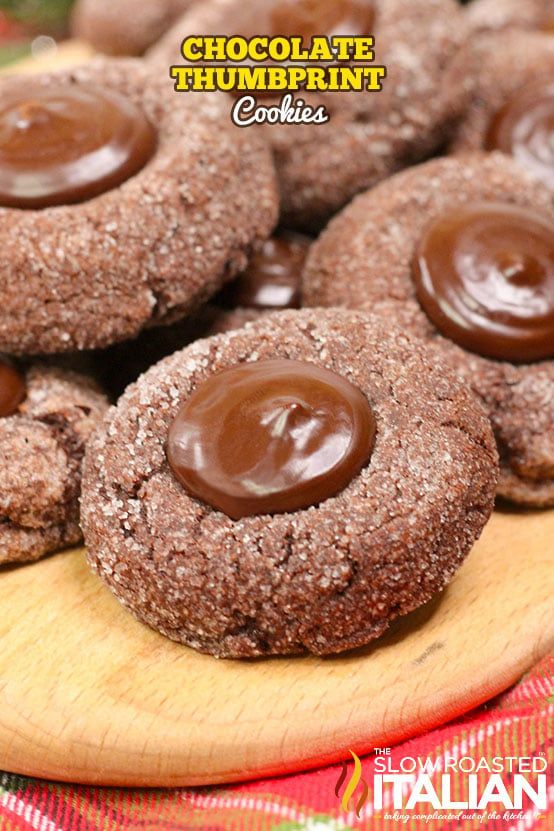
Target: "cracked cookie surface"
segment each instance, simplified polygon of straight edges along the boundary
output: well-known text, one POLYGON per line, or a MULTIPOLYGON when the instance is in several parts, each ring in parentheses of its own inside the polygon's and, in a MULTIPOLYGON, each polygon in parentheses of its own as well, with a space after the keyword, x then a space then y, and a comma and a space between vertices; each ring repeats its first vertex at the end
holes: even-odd
MULTIPOLYGON (((0 281, 5 288, 0 309, 0 350, 15 356, 97 348, 130 338, 152 323, 182 318, 246 266, 250 252, 268 236, 277 220, 278 200, 274 169, 268 148, 256 132, 233 128, 224 96, 216 94, 177 98, 165 76, 158 79, 140 61, 99 59, 83 67, 39 76, 32 82, 40 87, 82 84, 110 88, 132 99, 157 129, 158 144, 154 156, 141 171, 117 187, 81 204, 31 210, 0 208, 0 281)), ((21 79, 2 79, 0 91, 6 92, 21 79)))
POLYGON ((108 407, 108 401, 93 382, 83 376, 45 364, 28 367, 24 374, 27 388, 26 396, 14 414, 0 420, 0 564, 31 561, 56 550, 79 542, 81 538, 79 523, 79 501, 82 461, 85 443, 108 407))
POLYGON ((489 413, 498 444, 501 458, 500 495, 517 503, 540 507, 554 504, 554 361, 548 360, 526 365, 516 365, 487 359, 463 349, 440 335, 419 304, 411 274, 411 265, 415 248, 425 227, 450 207, 469 202, 504 202, 535 210, 554 221, 554 196, 507 156, 494 154, 435 160, 400 174, 358 198, 335 218, 311 249, 304 276, 303 299, 306 306, 339 306, 370 311, 425 340, 429 347, 470 385, 489 413))
POLYGON ((117 344, 96 354, 95 359, 95 367, 102 384, 116 401, 129 384, 134 382, 155 363, 201 338, 237 329, 268 314, 266 310, 239 308, 229 310, 223 309, 210 302, 198 309, 187 319, 170 325, 150 328, 141 333, 137 339, 117 344))
POLYGON ((216 656, 232 657, 309 652, 326 654, 361 645, 382 633, 393 619, 423 604, 448 583, 482 529, 492 509, 497 475, 497 454, 489 422, 468 389, 430 355, 421 344, 369 315, 339 310, 277 312, 239 330, 201 340, 157 364, 128 389, 89 444, 85 465, 82 516, 90 563, 121 602, 141 620, 171 638, 216 656), (370 462, 341 493, 313 507, 287 514, 255 516, 236 521, 188 495, 171 473, 166 457, 167 432, 181 404, 208 376, 238 363, 279 357, 312 362, 344 376, 366 394, 377 421, 377 442, 370 462))

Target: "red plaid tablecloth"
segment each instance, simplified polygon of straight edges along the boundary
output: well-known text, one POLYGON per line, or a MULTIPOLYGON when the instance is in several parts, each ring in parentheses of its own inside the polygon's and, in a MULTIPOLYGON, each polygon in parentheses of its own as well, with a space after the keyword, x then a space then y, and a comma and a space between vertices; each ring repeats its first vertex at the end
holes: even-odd
MULTIPOLYGON (((362 758, 363 776, 345 812, 341 804, 345 789, 352 779, 354 762, 347 766, 337 765, 311 772, 233 786, 201 789, 135 790, 92 788, 38 781, 8 774, 0 775, 0 830, 5 831, 113 831, 117 829, 142 829, 146 831, 290 831, 336 831, 350 829, 392 830, 400 827, 409 831, 426 828, 454 831, 480 828, 489 831, 521 831, 554 829, 554 753, 553 730, 554 702, 554 661, 553 657, 546 659, 513 688, 492 702, 441 728, 392 748, 391 757, 393 764, 408 756, 439 760, 449 757, 543 757, 547 762, 547 812, 536 808, 525 796, 522 811, 509 818, 491 818, 487 811, 469 812, 471 818, 432 819, 434 811, 425 807, 428 818, 418 818, 423 811, 404 812, 404 818, 386 818, 394 812, 385 800, 383 810, 375 810, 371 786, 364 793, 363 782, 372 780, 376 756, 362 758), (357 817, 355 803, 366 802, 357 817)), ((434 785, 441 769, 440 763, 431 777, 434 785)), ((510 786, 510 775, 503 774, 506 785, 510 786)))

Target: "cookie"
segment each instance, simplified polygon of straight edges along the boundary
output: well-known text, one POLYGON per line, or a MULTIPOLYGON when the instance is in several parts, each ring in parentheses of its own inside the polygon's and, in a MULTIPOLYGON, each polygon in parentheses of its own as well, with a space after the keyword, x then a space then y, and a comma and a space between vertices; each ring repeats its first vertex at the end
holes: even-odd
POLYGON ((300 307, 301 303, 301 277, 304 264, 312 239, 289 231, 280 231, 264 242, 260 250, 251 257, 246 270, 188 318, 172 325, 150 328, 133 341, 118 344, 94 356, 94 363, 104 386, 116 400, 128 385, 155 363, 200 338, 239 328, 275 310, 300 307))
POLYGON ((73 37, 80 38, 87 41, 99 51, 111 55, 139 56, 150 46, 155 43, 179 16, 192 4, 192 0, 142 0, 138 3, 134 0, 78 0, 73 7, 71 18, 71 33, 73 37))
POLYGON ((88 378, 47 364, 37 364, 18 367, 0 356, 0 532, 0 564, 30 561, 80 541, 79 506, 81 467, 85 443, 107 409, 108 402, 97 386, 88 378))
POLYGON ((318 229, 357 193, 413 162, 425 158, 444 142, 463 105, 464 87, 449 84, 447 68, 464 35, 463 11, 454 0, 431 0, 423 4, 412 0, 363 0, 357 3, 319 3, 319 17, 313 3, 301 1, 296 12, 283 0, 208 0, 187 12, 147 55, 150 61, 159 68, 184 61, 179 55, 180 44, 187 34, 258 34, 275 32, 276 18, 284 9, 287 32, 296 33, 305 14, 313 25, 313 31, 320 35, 328 17, 332 32, 341 27, 351 34, 374 34, 376 41, 376 63, 387 66, 388 73, 381 92, 343 92, 309 93, 298 96, 314 107, 324 104, 332 118, 327 124, 294 126, 279 124, 263 127, 274 150, 282 196, 282 221, 285 226, 313 231, 318 229), (369 32, 348 20, 361 6, 372 17, 369 32))
POLYGON ((364 644, 387 629, 391 621, 429 600, 448 583, 482 529, 492 509, 497 475, 497 453, 487 417, 468 390, 416 340, 369 315, 338 310, 276 312, 242 329, 197 342, 159 363, 127 390, 89 446, 85 467, 82 510, 89 562, 120 601, 142 621, 172 639, 221 658, 311 652, 324 655, 364 644))
POLYGON ((527 506, 554 505, 554 413, 553 250, 554 196, 505 155, 495 154, 438 159, 400 174, 359 197, 334 220, 311 249, 304 276, 304 301, 307 306, 340 306, 367 310, 423 339, 436 356, 467 381, 490 415, 501 457, 500 496, 527 506), (468 271, 452 269, 452 250, 460 263, 469 263, 468 271))
POLYGON ((31 91, 28 78, 4 78, 0 83, 0 206, 0 280, 5 287, 0 315, 0 349, 10 354, 38 354, 97 348, 138 335, 145 326, 184 317, 242 269, 253 251, 270 233, 277 219, 278 197, 270 152, 256 132, 236 130, 229 121, 225 97, 216 93, 178 99, 164 81, 156 82, 141 61, 100 59, 85 66, 34 78, 31 91), (98 129, 82 131, 83 122, 95 123, 98 129))
POLYGON ((552 125, 554 121, 554 37, 534 32, 508 31, 498 34, 483 35, 470 42, 461 50, 452 67, 452 77, 463 83, 465 78, 471 91, 467 109, 456 130, 451 145, 451 152, 463 153, 474 150, 499 150, 510 155, 535 175, 538 180, 554 188, 554 150, 552 142, 552 125))
POLYGON ((554 0, 472 0, 467 7, 467 19, 472 32, 497 31, 508 29, 539 30, 551 34, 554 30, 554 0))

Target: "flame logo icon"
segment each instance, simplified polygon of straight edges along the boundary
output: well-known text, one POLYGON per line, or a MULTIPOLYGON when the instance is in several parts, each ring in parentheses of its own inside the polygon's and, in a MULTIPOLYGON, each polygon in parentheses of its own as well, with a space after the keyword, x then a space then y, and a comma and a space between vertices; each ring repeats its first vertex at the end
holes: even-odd
MULTIPOLYGON (((360 784, 362 785, 362 791, 355 805, 354 809, 358 818, 360 818, 361 812, 367 800, 369 791, 368 786, 362 776, 362 765, 358 756, 351 749, 350 752, 354 762, 354 768, 345 789, 341 799, 341 806, 344 812, 351 810, 350 805, 351 800, 357 789, 360 784)), ((337 781, 335 788, 335 794, 337 798, 340 798, 341 789, 346 779, 348 772, 348 764, 345 760, 342 764, 342 770, 337 781)))

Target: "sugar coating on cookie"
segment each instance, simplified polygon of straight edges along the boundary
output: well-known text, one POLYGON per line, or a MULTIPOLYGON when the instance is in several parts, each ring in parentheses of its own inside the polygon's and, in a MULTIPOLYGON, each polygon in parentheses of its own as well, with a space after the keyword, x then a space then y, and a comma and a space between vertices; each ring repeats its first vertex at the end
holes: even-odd
POLYGON ((548 222, 554 221, 554 196, 507 156, 494 154, 435 160, 398 175, 358 198, 333 220, 311 250, 304 276, 303 294, 306 306, 339 306, 370 311, 425 340, 431 349, 469 383, 489 413, 497 440, 501 459, 500 495, 521 504, 544 506, 554 504, 554 360, 543 360, 528 364, 515 364, 489 359, 468 351, 440 335, 419 304, 412 275, 413 254, 426 228, 453 207, 471 203, 504 203, 537 212, 548 222))
POLYGON ((122 55, 139 56, 150 46, 155 43, 179 16, 192 4, 191 0, 117 0, 77 0, 73 8, 71 18, 71 32, 73 37, 80 38, 87 41, 99 51, 111 55, 122 55))
POLYGON ((210 300, 186 319, 170 325, 154 327, 146 330, 135 340, 115 345, 106 351, 96 354, 94 360, 103 383, 116 399, 127 385, 135 380, 154 363, 198 339, 240 328, 248 323, 259 319, 272 311, 301 306, 302 271, 312 238, 281 230, 268 239, 250 259, 247 268, 210 300))
POLYGON ((466 6, 466 14, 468 23, 472 32, 499 31, 512 28, 519 29, 540 30, 551 32, 554 27, 554 0, 473 0, 466 6))
MULTIPOLYGON (((375 93, 338 92, 308 93, 297 96, 314 106, 325 105, 331 116, 330 123, 322 125, 275 125, 264 127, 274 150, 282 197, 282 217, 285 225, 310 230, 318 228, 357 193, 416 160, 425 158, 443 142, 463 106, 464 86, 450 86, 446 69, 463 39, 464 23, 462 10, 454 0, 430 0, 424 4, 407 0, 366 0, 375 15, 371 33, 376 39, 376 62, 389 68, 382 91, 375 93)), ((163 67, 184 61, 179 56, 180 43, 187 34, 266 34, 271 31, 271 14, 278 6, 277 0, 208 0, 187 12, 147 55, 154 65, 163 67)))
MULTIPOLYGON (((224 96, 208 94, 188 99, 175 96, 165 78, 158 82, 140 61, 100 59, 77 69, 42 75, 33 81, 38 90, 82 87, 111 90, 130 99, 146 116, 157 132, 157 150, 141 170, 118 186, 78 204, 44 207, 40 210, 0 208, 0 279, 6 287, 0 312, 0 349, 11 354, 39 354, 101 347, 136 335, 148 324, 183 317, 245 267, 249 254, 269 235, 277 219, 278 198, 274 170, 268 147, 255 131, 236 130, 230 122, 224 96)), ((19 77, 1 80, 2 101, 22 86, 19 77)))
POLYGON ((381 634, 393 619, 426 602, 449 582, 484 525, 492 508, 497 475, 497 454, 488 418, 467 389, 417 341, 369 315, 339 310, 277 312, 240 330, 199 341, 159 363, 127 390, 89 446, 83 488, 83 525, 90 563, 120 601, 141 620, 171 638, 216 656, 232 657, 309 652, 326 654, 358 646, 381 634), (341 376, 362 391, 376 417, 376 441, 370 461, 341 492, 316 506, 288 513, 245 517, 236 521, 192 496, 175 478, 166 459, 168 432, 182 403, 205 381, 230 366, 281 358, 311 363, 341 376))
MULTIPOLYGON (((554 76, 554 37, 535 32, 514 31, 478 36, 461 49, 451 68, 452 82, 465 83, 469 91, 467 107, 456 129, 449 150, 454 153, 464 153, 472 150, 495 149, 491 140, 491 132, 495 120, 515 97, 529 90, 529 109, 539 96, 539 91, 535 87, 553 82, 554 76)), ((526 125, 520 138, 535 146, 535 153, 544 159, 549 158, 548 128, 546 122, 548 115, 545 102, 542 106, 542 117, 545 122, 545 127, 526 125), (540 128, 544 134, 542 140, 539 133, 540 128)), ((546 177, 539 172, 536 177, 541 181, 546 177)), ((551 114, 554 106, 551 102, 549 110, 551 114)), ((554 155, 550 149, 551 160, 554 155)))
POLYGON ((80 541, 79 504, 82 459, 86 442, 108 408, 107 400, 90 378, 46 364, 34 364, 21 371, 25 389, 22 400, 11 414, 0 418, 0 564, 36 560, 42 556, 80 541))

